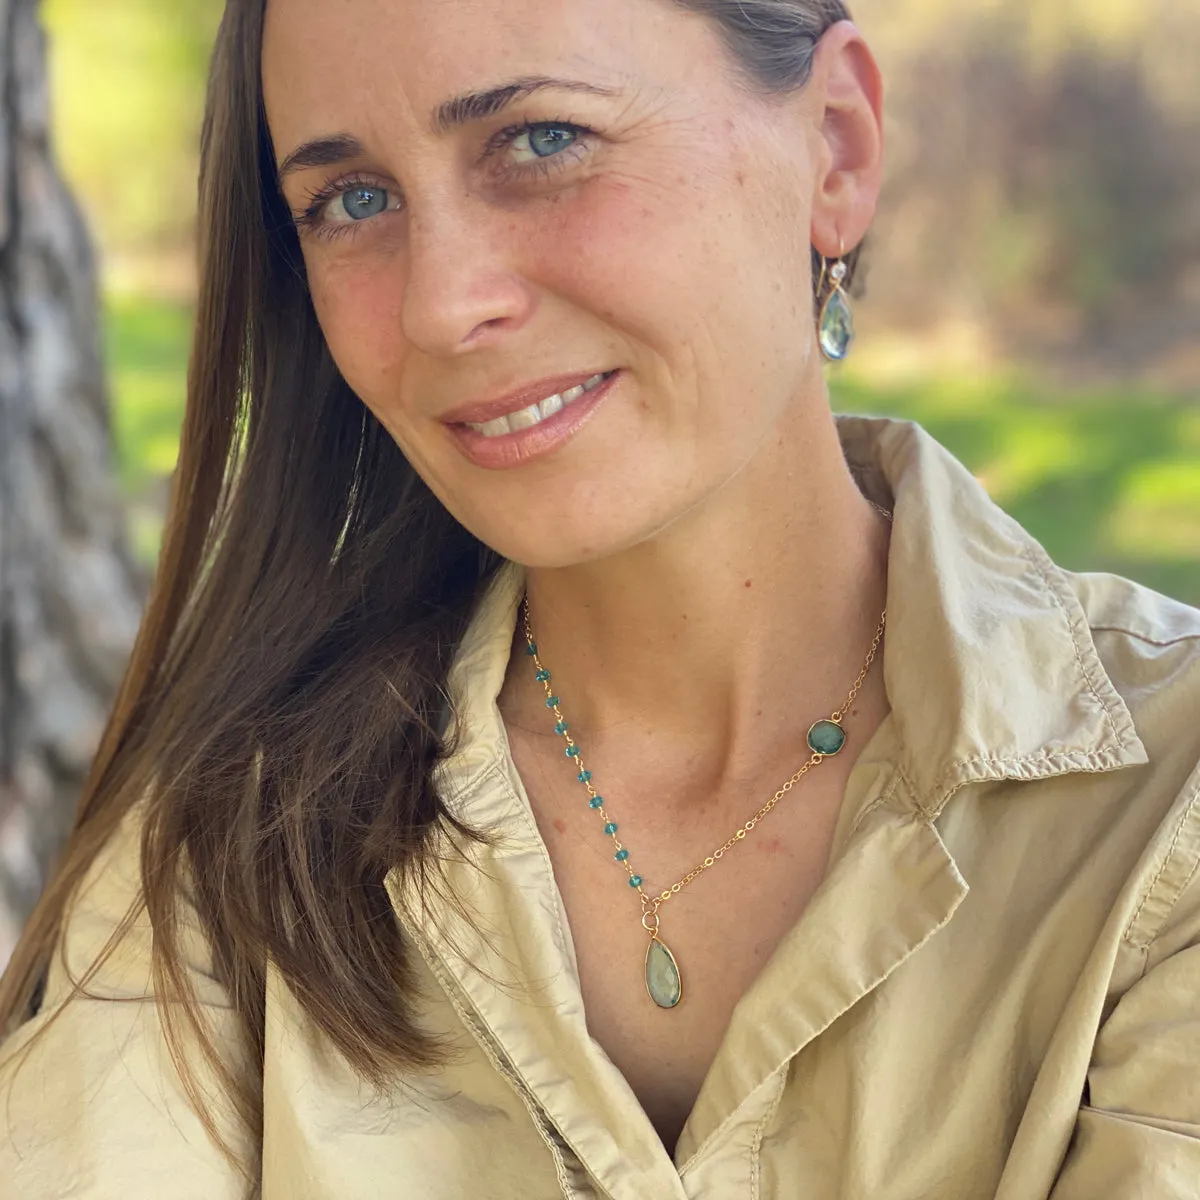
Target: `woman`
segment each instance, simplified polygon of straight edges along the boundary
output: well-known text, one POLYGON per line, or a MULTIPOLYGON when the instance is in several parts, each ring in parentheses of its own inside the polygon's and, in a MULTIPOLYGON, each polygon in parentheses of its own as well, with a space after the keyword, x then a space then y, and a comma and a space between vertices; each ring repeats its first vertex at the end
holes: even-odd
POLYGON ((880 74, 839 0, 481 0, 468 4, 229 0, 213 69, 201 184, 203 284, 182 455, 157 591, 64 860, 3 983, 5 1112, 0 1197, 524 1197, 1167 1198, 1200 1194, 1200 776, 1200 614, 1118 578, 1063 573, 942 448, 909 423, 830 415, 821 362, 849 349, 847 287, 880 190, 882 136, 880 74))

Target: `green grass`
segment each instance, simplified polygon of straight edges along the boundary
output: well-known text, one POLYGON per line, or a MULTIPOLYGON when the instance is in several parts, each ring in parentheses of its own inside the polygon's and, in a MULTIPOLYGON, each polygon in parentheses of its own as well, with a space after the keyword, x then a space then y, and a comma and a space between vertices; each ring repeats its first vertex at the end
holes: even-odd
POLYGON ((881 413, 915 419, 977 475, 997 502, 1040 540, 1057 563, 1074 570, 1113 571, 1200 606, 1200 408, 1180 398, 1121 390, 1061 393, 1019 379, 944 380, 888 389, 866 384, 850 375, 835 382, 835 403, 843 410, 881 413))
MULTIPOLYGON (((930 379, 915 385, 888 388, 870 384, 849 372, 834 375, 835 403, 840 410, 899 415, 918 421, 972 470, 1005 509, 1042 541, 1056 561, 1073 570, 1112 570, 1200 606, 1200 407, 1177 398, 1121 390, 1062 393, 1017 378, 930 379)), ((114 392, 114 421, 121 478, 129 498, 136 548, 150 562, 157 550, 166 478, 174 467, 184 397, 191 314, 186 308, 121 298, 107 304, 107 340, 114 392)))
POLYGON ((179 431, 186 399, 186 375, 193 317, 188 307, 125 297, 110 297, 105 306, 106 351, 113 403, 112 414, 119 477, 128 502, 130 531, 136 554, 148 566, 155 560, 160 542, 168 481, 177 460, 179 431))

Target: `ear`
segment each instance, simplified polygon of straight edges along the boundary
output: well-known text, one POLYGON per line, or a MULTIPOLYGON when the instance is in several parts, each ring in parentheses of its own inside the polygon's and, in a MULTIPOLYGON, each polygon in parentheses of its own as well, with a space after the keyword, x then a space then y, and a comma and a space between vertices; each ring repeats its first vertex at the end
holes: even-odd
POLYGON ((883 127, 883 85, 877 62, 856 26, 844 20, 829 28, 818 43, 810 84, 818 138, 813 185, 811 244, 829 259, 851 251, 862 241, 873 219, 882 181, 884 140, 883 127))

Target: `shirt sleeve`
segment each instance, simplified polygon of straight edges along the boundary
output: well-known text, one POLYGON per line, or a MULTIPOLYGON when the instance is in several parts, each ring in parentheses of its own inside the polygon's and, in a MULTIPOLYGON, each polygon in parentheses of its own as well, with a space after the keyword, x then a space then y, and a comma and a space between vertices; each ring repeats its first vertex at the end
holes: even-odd
MULTIPOLYGON (((140 824, 131 813, 93 867, 71 906, 51 967, 41 1012, 0 1046, 0 1200, 127 1200, 131 1196, 170 1200, 245 1200, 249 1183, 213 1142, 185 1093, 166 1044, 150 977, 152 930, 143 911, 81 996, 65 1001, 140 896, 140 824)), ((181 910, 181 928, 185 957, 204 1016, 220 1045, 236 1050, 239 1029, 225 992, 214 979, 205 940, 181 910)), ((239 1155, 248 1149, 198 1052, 190 1058, 223 1135, 239 1155)))
POLYGON ((1097 1035, 1088 1076, 1089 1103, 1080 1109, 1073 1137, 1050 1200, 1197 1200, 1200 1196, 1200 796, 1194 796, 1174 832, 1165 860, 1126 936, 1126 942, 1144 957, 1145 967, 1139 979, 1119 1000, 1097 1035))

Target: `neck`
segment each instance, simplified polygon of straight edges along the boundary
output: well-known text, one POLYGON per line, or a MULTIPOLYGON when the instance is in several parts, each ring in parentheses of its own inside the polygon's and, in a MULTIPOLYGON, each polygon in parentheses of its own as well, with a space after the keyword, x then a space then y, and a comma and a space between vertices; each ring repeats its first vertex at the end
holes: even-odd
MULTIPOLYGON (((785 737, 794 746, 798 718, 824 715, 841 704, 860 670, 885 605, 889 523, 861 494, 845 462, 833 418, 824 407, 775 441, 715 497, 648 541, 605 559, 567 568, 530 570, 527 585, 532 622, 543 662, 554 673, 555 689, 573 726, 594 738, 628 732, 676 747, 702 770, 715 775, 730 773, 785 737)), ((507 720, 535 733, 548 726, 540 686, 533 680, 526 655, 517 646, 500 702, 507 720)), ((876 665, 867 689, 882 699, 882 668, 876 665)))

